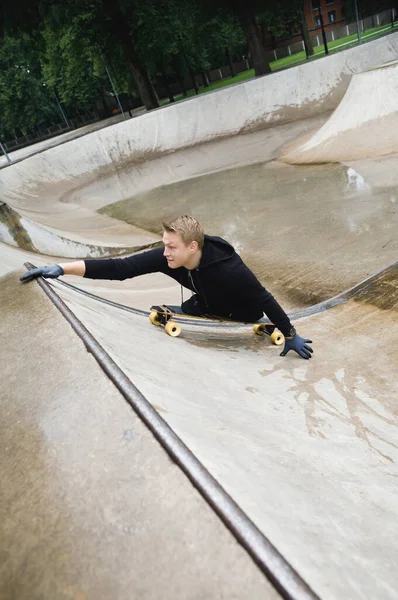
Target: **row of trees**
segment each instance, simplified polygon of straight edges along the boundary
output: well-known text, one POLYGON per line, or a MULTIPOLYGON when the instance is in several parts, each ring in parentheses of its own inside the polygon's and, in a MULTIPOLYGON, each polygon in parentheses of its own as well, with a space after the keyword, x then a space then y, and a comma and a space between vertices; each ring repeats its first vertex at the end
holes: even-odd
POLYGON ((270 31, 278 35, 289 27, 302 30, 308 55, 312 53, 303 10, 303 0, 277 0, 272 3, 265 0, 2 0, 0 11, 0 134, 3 138, 31 131, 38 127, 59 121, 57 98, 61 101, 70 115, 98 108, 99 101, 105 105, 109 87, 106 68, 112 73, 118 90, 140 99, 148 110, 158 107, 157 85, 167 90, 172 81, 182 81, 186 76, 201 73, 206 83, 206 71, 241 57, 244 52, 249 54, 257 76, 270 72, 262 42, 261 25, 265 23, 270 31))

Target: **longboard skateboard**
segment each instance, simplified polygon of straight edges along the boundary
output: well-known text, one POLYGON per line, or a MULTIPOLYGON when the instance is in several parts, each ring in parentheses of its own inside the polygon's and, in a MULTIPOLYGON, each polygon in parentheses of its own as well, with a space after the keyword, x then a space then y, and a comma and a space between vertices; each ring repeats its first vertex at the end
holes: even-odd
POLYGON ((180 324, 173 320, 174 317, 196 321, 207 321, 213 324, 220 323, 251 324, 255 334, 260 336, 265 334, 269 336, 271 341, 275 345, 282 345, 285 339, 283 334, 278 330, 276 326, 265 319, 250 323, 231 320, 224 318, 206 314, 198 316, 194 316, 183 312, 181 307, 172 305, 156 305, 151 307, 149 318, 152 324, 156 326, 164 326, 166 333, 172 337, 176 337, 180 335, 182 328, 180 324))

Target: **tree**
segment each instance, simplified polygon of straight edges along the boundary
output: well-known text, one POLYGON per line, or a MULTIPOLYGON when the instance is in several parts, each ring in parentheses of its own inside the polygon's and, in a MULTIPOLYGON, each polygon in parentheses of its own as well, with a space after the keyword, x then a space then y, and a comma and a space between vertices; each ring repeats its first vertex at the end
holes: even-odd
MULTIPOLYGON (((4 31, 22 30, 32 36, 42 29, 46 20, 51 16, 53 23, 57 20, 61 23, 80 15, 86 18, 86 28, 80 33, 87 42, 92 44, 101 51, 105 47, 113 47, 118 46, 122 48, 127 65, 133 76, 144 105, 149 109, 157 107, 158 101, 145 66, 138 55, 130 31, 129 26, 118 0, 68 0, 68 2, 47 0, 2 0, 2 18, 0 22, 4 31)), ((135 5, 134 0, 130 0, 130 4, 135 5)))
POLYGON ((301 33, 305 47, 306 57, 307 58, 314 55, 314 49, 311 37, 309 33, 308 25, 305 17, 304 6, 301 4, 297 11, 299 16, 300 28, 301 33))
POLYGON ((197 67, 197 52, 193 52, 193 23, 197 23, 200 17, 196 12, 197 8, 192 0, 147 0, 147 2, 134 5, 129 14, 133 37, 137 40, 137 51, 140 56, 148 65, 152 77, 159 80, 163 85, 176 78, 181 82, 188 74, 192 79, 192 83, 195 88, 194 72, 197 67))
POLYGON ((88 15, 76 15, 68 21, 60 23, 56 27, 49 16, 40 30, 44 41, 41 56, 43 80, 50 90, 59 94, 61 101, 70 107, 73 112, 87 110, 95 107, 99 93, 104 84, 105 75, 103 64, 101 70, 98 66, 100 59, 99 49, 94 46, 84 37, 83 33, 87 25, 88 15))
POLYGON ((211 7, 211 10, 203 10, 196 0, 146 0, 146 2, 138 3, 131 2, 125 5, 124 11, 129 23, 133 38, 137 40, 136 47, 141 60, 145 61, 153 81, 157 81, 166 88, 169 82, 178 80, 184 92, 184 80, 189 77, 194 88, 198 91, 197 74, 201 75, 204 85, 208 84, 207 70, 222 65, 226 59, 226 45, 230 47, 231 58, 244 44, 244 38, 241 28, 229 10, 211 7))
POLYGON ((251 61, 254 67, 256 75, 262 75, 270 72, 270 69, 263 43, 260 27, 257 18, 260 13, 265 9, 263 0, 198 0, 201 9, 209 13, 215 14, 219 11, 229 11, 235 18, 244 32, 251 61))
POLYGON ((149 110, 159 106, 158 99, 147 70, 140 58, 129 30, 129 27, 118 0, 102 0, 102 5, 105 15, 108 20, 109 29, 113 34, 114 38, 119 41, 123 50, 127 64, 133 76, 138 88, 140 96, 145 106, 149 110))
POLYGON ((259 22, 264 24, 269 32, 276 36, 290 35, 294 32, 300 31, 303 39, 307 58, 313 55, 314 51, 305 16, 304 7, 304 0, 278 0, 271 8, 261 13, 258 18, 259 22))
MULTIPOLYGON (((248 51, 257 76, 270 72, 262 37, 261 22, 276 35, 295 23, 294 27, 304 26, 302 0, 279 0, 272 5, 261 0, 122 0, 63 0, 3 0, 0 11, 0 39, 7 33, 9 40, 23 35, 35 53, 35 77, 41 93, 53 100, 48 91, 55 92, 66 106, 69 114, 94 108, 100 100, 106 105, 109 86, 105 69, 105 63, 118 90, 141 98, 148 110, 159 105, 154 85, 158 84, 168 91, 169 99, 173 101, 170 84, 178 80, 184 93, 188 76, 195 90, 199 91, 198 74, 202 77, 204 86, 209 84, 208 70, 229 63, 232 76, 234 74, 233 61, 248 51), (43 93, 42 83, 47 85, 43 93)), ((41 123, 46 113, 49 119, 53 112, 51 101, 39 101, 35 106, 37 121, 41 123)), ((5 98, 8 88, 20 99, 22 78, 19 83, 19 91, 10 84, 3 86, 5 98)), ((303 30, 307 56, 311 54, 309 35, 303 30)), ((30 127, 34 119, 21 110, 26 127, 30 127)), ((37 89, 29 94, 33 98, 39 98, 37 89)), ((7 76, 15 76, 10 65, 4 69, 11 69, 7 76)))
POLYGON ((233 11, 245 34, 252 64, 255 70, 256 77, 257 76, 272 72, 271 71, 264 47, 260 28, 257 20, 257 16, 259 12, 259 3, 254 0, 228 0, 229 7, 233 11))
POLYGON ((212 67, 216 68, 226 62, 230 65, 231 76, 235 76, 233 61, 241 58, 244 53, 247 46, 244 33, 233 13, 229 11, 219 10, 211 22, 213 28, 207 30, 208 50, 208 59, 212 67))
POLYGON ((49 97, 46 89, 43 85, 38 54, 32 46, 27 35, 21 35, 17 38, 5 35, 0 41, 0 113, 2 136, 26 134, 38 127, 52 125, 58 118, 57 114, 58 110, 53 99, 49 97))

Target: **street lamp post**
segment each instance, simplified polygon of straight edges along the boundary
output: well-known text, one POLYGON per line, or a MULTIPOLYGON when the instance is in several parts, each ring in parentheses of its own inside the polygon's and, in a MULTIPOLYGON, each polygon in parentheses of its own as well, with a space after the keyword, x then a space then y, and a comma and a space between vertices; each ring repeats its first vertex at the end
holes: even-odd
MULTIPOLYGON (((70 124, 62 107, 59 100, 57 95, 55 91, 55 89, 52 89, 58 107, 63 118, 68 128, 71 128, 71 124, 70 124)), ((42 83, 43 87, 47 87, 47 85, 46 83, 42 83)))
POLYGON ((0 148, 6 158, 7 162, 10 163, 12 162, 9 156, 2 143, 0 141, 0 148))
POLYGON ((103 57, 102 56, 103 60, 104 66, 109 80, 118 104, 119 108, 124 120, 126 119, 125 113, 124 112, 118 95, 115 88, 107 66, 103 57))
POLYGON ((325 50, 325 55, 328 55, 329 53, 327 42, 325 29, 324 28, 323 17, 321 11, 321 0, 319 0, 318 9, 319 13, 319 17, 322 33, 322 37, 325 50))
POLYGON ((361 35, 359 17, 357 0, 354 0, 355 5, 356 21, 357 27, 358 43, 361 44, 361 35))
POLYGON ((59 109, 66 124, 68 128, 71 128, 71 126, 60 103, 57 95, 54 89, 53 92, 59 109))

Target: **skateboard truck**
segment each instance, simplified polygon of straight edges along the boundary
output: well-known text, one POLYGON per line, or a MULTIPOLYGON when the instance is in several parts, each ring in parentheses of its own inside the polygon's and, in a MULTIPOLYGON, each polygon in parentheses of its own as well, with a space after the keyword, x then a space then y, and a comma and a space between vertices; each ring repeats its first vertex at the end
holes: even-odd
POLYGON ((166 306, 157 306, 152 308, 149 317, 152 324, 159 326, 164 325, 166 333, 172 337, 178 337, 182 331, 181 326, 172 320, 174 313, 166 306))

